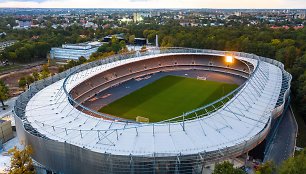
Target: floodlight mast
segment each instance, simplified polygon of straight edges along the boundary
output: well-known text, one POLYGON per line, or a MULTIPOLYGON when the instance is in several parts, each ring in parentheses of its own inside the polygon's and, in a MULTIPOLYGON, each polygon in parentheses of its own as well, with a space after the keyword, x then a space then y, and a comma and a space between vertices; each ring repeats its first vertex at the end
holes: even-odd
POLYGON ((227 63, 233 63, 233 61, 234 57, 230 55, 229 55, 224 58, 226 58, 225 61, 227 63))

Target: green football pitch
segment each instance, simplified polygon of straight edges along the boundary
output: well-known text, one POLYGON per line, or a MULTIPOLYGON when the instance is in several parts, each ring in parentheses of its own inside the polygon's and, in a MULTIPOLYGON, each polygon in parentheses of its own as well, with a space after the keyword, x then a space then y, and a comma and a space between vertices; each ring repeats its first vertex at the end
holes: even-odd
POLYGON ((208 81, 176 76, 167 76, 148 84, 148 85, 125 96, 100 109, 99 112, 108 114, 127 119, 134 120, 139 116, 149 118, 149 122, 156 122, 172 118, 181 115, 185 112, 187 112, 210 103, 220 98, 238 87, 236 84, 229 84, 212 81, 208 81))

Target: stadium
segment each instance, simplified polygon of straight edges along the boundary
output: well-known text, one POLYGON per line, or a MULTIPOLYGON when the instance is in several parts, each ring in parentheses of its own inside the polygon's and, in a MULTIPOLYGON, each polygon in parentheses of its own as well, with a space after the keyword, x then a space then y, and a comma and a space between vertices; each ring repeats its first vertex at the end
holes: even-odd
POLYGON ((206 165, 212 164, 239 156, 253 149, 265 139, 271 128, 271 122, 283 113, 285 104, 290 92, 291 75, 284 70, 283 64, 275 60, 245 53, 210 50, 181 48, 155 48, 146 51, 114 56, 94 62, 78 66, 56 75, 34 83, 17 99, 14 109, 17 133, 20 141, 26 145, 31 145, 34 151, 33 159, 50 170, 59 173, 202 173, 206 165))

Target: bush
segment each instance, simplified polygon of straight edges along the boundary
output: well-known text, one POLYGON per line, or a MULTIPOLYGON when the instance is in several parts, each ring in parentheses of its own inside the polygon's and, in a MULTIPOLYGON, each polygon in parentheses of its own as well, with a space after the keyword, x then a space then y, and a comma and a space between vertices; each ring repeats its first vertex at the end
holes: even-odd
POLYGON ((18 82, 19 87, 21 88, 25 88, 27 83, 26 78, 25 77, 21 77, 18 82))

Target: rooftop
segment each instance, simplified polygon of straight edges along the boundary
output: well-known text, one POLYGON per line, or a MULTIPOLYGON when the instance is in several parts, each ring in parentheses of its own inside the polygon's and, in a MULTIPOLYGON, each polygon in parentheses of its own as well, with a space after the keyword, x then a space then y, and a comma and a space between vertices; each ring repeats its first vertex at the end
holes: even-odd
MULTIPOLYGON (((45 88, 32 97, 26 107, 26 115, 28 120, 35 129, 48 138, 63 142, 66 142, 98 152, 103 153, 110 153, 120 155, 156 155, 171 154, 175 155, 180 154, 184 155, 215 151, 243 143, 262 133, 269 123, 272 111, 275 107, 282 85, 282 73, 281 69, 271 64, 264 62, 259 63, 256 59, 241 57, 235 57, 238 59, 248 61, 256 67, 257 65, 259 70, 254 73, 254 78, 247 82, 238 94, 219 110, 206 117, 199 117, 198 119, 186 121, 183 123, 171 123, 145 124, 118 122, 109 120, 105 120, 91 116, 74 108, 69 102, 68 98, 64 94, 60 96, 61 91, 64 80, 61 80, 45 88), (265 83, 264 88, 254 85, 258 79, 263 79, 258 83, 265 83), (256 91, 262 91, 258 95, 256 91), (263 73, 267 77, 262 77, 263 73), (185 130, 181 125, 184 124, 185 130)), ((114 67, 141 60, 153 58, 157 56, 168 55, 178 55, 175 53, 169 53, 132 58, 94 67, 88 70, 77 73, 68 78, 66 87, 68 91, 78 84, 95 75, 114 67)))

